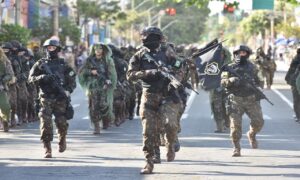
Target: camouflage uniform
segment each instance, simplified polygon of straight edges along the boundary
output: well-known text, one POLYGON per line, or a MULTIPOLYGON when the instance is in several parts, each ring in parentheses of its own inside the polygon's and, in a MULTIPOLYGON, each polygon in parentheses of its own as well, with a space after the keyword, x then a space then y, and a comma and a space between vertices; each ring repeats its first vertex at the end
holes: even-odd
POLYGON ((75 76, 76 76, 75 72, 64 61, 64 59, 59 58, 57 54, 60 50, 60 44, 55 40, 49 39, 45 41, 44 46, 46 49, 49 46, 54 46, 57 48, 53 51, 47 50, 48 56, 49 58, 42 59, 36 62, 30 71, 29 78, 29 83, 35 83, 39 89, 40 106, 41 106, 39 113, 40 123, 41 139, 44 145, 45 151, 45 158, 52 158, 51 142, 53 139, 53 131, 52 116, 54 115, 55 119, 54 120, 57 128, 59 143, 59 152, 64 152, 66 148, 66 138, 68 126, 67 117, 67 108, 70 102, 70 98, 68 94, 72 93, 76 86, 75 76), (63 89, 62 92, 58 89, 59 85, 63 89), (51 72, 47 72, 47 67, 49 68, 51 72))
MULTIPOLYGON (((258 66, 259 68, 259 72, 263 79, 266 78, 267 88, 268 89, 270 89, 273 82, 274 74, 276 70, 276 66, 275 62, 271 59, 271 57, 265 55, 261 48, 259 48, 257 54, 257 56, 255 62, 258 66)), ((262 86, 264 86, 264 79, 262 82, 262 86)))
MULTIPOLYGON (((226 88, 229 94, 229 102, 230 108, 229 113, 231 131, 230 133, 234 147, 234 151, 233 156, 240 156, 240 151, 241 147, 239 142, 242 136, 242 117, 245 112, 250 118, 250 129, 247 134, 252 148, 257 148, 257 142, 255 138, 256 134, 262 129, 264 122, 261 108, 260 103, 256 96, 255 92, 246 84, 229 72, 225 71, 222 74, 222 80, 221 82, 222 86, 226 88)), ((258 86, 260 81, 257 74, 258 72, 255 66, 250 62, 246 58, 238 62, 235 58, 236 62, 228 65, 233 69, 242 77, 246 77, 248 79, 245 81, 254 81, 258 86)), ((249 55, 252 51, 246 46, 241 45, 234 53, 238 53, 241 51, 246 51, 249 55)))
POLYGON ((117 77, 115 67, 113 60, 110 56, 111 56, 111 52, 110 48, 106 45, 102 44, 98 44, 93 46, 91 55, 87 60, 79 72, 79 81, 82 87, 86 89, 89 100, 89 106, 90 118, 95 128, 94 130, 94 134, 100 134, 99 123, 102 119, 103 127, 105 129, 107 129, 111 120, 112 116, 113 100, 113 93, 116 87, 117 77), (95 55, 95 48, 101 48, 106 53, 101 59, 97 59, 95 55), (98 75, 93 75, 92 72, 93 70, 97 70, 98 75))
POLYGON ((8 132, 9 128, 10 112, 10 106, 7 91, 9 90, 7 84, 11 81, 13 81, 14 77, 14 75, 12 67, 10 62, 7 58, 2 49, 1 47, 0 49, 0 113, 0 120, 2 121, 3 125, 4 132, 8 132))
POLYGON ((296 79, 299 74, 300 68, 300 49, 297 50, 297 54, 294 58, 291 63, 288 71, 285 77, 286 82, 290 85, 291 85, 292 92, 293 98, 293 107, 296 117, 296 121, 299 122, 300 122, 300 95, 297 90, 296 83, 296 79))
MULTIPOLYGON (((215 132, 218 133, 224 132, 223 131, 223 129, 227 127, 229 127, 230 121, 229 123, 229 118, 226 112, 226 109, 227 95, 224 89, 225 88, 219 87, 215 89, 210 91, 209 93, 211 110, 212 112, 213 118, 216 124, 216 128, 215 132)), ((230 53, 227 49, 223 47, 222 52, 222 64, 228 64, 231 62, 232 62, 230 53)))
MULTIPOLYGON (((17 88, 16 77, 14 76, 14 80, 9 82, 7 85, 8 85, 9 92, 8 90, 9 101, 11 108, 10 119, 11 127, 13 127, 17 124, 15 116, 17 112, 17 88)), ((19 74, 21 72, 21 68, 19 62, 12 58, 11 58, 13 46, 8 42, 6 42, 2 44, 2 48, 6 51, 5 53, 6 57, 10 60, 12 68, 13 68, 14 75, 19 74)))

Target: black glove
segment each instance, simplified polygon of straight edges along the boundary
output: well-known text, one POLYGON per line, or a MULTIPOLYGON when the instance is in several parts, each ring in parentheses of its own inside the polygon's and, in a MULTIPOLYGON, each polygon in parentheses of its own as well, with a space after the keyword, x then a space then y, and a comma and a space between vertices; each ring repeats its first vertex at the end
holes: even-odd
POLYGON ((160 72, 156 69, 148 69, 150 70, 145 70, 145 76, 149 77, 150 76, 154 76, 158 74, 160 72))
POLYGON ((41 80, 45 82, 49 82, 53 81, 57 79, 57 76, 53 74, 49 75, 43 74, 45 75, 41 75, 36 79, 41 80))

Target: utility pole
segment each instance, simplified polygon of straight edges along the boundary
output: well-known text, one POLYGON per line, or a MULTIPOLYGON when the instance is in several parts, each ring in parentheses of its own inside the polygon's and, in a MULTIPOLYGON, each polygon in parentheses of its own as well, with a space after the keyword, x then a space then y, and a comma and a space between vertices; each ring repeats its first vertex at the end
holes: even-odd
POLYGON ((17 25, 21 25, 21 0, 16 0, 15 3, 15 24, 17 25))
POLYGON ((59 0, 54 0, 53 5, 53 35, 58 37, 59 33, 59 0))

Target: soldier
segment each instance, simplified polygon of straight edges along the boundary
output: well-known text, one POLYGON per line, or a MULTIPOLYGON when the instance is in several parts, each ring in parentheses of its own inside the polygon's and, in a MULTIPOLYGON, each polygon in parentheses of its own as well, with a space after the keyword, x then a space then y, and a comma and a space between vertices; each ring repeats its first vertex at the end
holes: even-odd
POLYGON ((291 86, 293 98, 293 106, 296 117, 296 122, 300 122, 300 96, 297 90, 296 83, 296 79, 299 74, 300 62, 300 48, 297 49, 297 53, 296 55, 292 61, 289 68, 287 73, 285 77, 286 82, 291 86))
POLYGON ((14 73, 10 62, 6 56, 2 48, 0 48, 0 113, 0 120, 1 120, 3 124, 3 128, 4 132, 8 132, 9 130, 10 110, 9 95, 8 97, 7 91, 9 90, 8 87, 9 82, 15 80, 14 75, 14 73))
POLYGON ((109 125, 112 111, 109 103, 113 103, 113 93, 116 86, 117 80, 117 76, 113 59, 111 57, 112 53, 110 49, 107 45, 103 44, 94 44, 91 51, 90 55, 83 66, 79 72, 79 78, 81 86, 87 90, 87 94, 89 99, 89 107, 90 119, 94 126, 94 130, 93 134, 100 134, 100 121, 102 120, 103 125, 103 129, 107 129, 109 125))
POLYGON ((22 56, 23 54, 21 45, 18 41, 14 40, 11 43, 13 47, 12 49, 12 53, 11 58, 14 62, 13 64, 18 64, 20 69, 14 72, 17 79, 17 107, 18 123, 19 125, 23 123, 27 123, 27 101, 28 93, 26 85, 26 83, 28 76, 28 67, 27 69, 26 64, 27 63, 23 64, 24 60, 22 56))
MULTIPOLYGON (((165 52, 161 51, 160 46, 161 42, 163 38, 163 35, 160 29, 156 27, 147 27, 142 30, 141 35, 142 42, 143 46, 130 60, 127 75, 128 80, 135 82, 141 79, 143 88, 142 92, 142 96, 140 108, 140 114, 142 122, 143 130, 143 150, 145 155, 146 161, 145 167, 141 170, 141 174, 148 174, 152 173, 154 167, 153 160, 155 148, 157 144, 157 137, 159 137, 159 132, 158 127, 160 119, 162 115, 160 108, 163 98, 163 90, 168 88, 168 83, 166 83, 166 80, 162 75, 157 69, 157 65, 154 64, 154 62, 159 63, 160 60, 164 64, 166 61, 166 57, 165 52)), ((171 153, 173 153, 172 148, 169 148, 168 151, 167 158, 172 157, 171 153)))
POLYGON ((12 47, 11 43, 7 42, 3 43, 5 44, 2 44, 3 51, 4 51, 6 56, 10 61, 13 69, 14 75, 14 81, 10 81, 8 84, 8 86, 9 92, 8 90, 9 101, 11 108, 10 121, 10 125, 11 127, 15 127, 17 123, 15 117, 15 116, 17 112, 17 86, 15 74, 19 73, 19 71, 21 71, 19 63, 15 59, 11 58, 12 54, 12 47))
MULTIPOLYGON (((38 99, 37 89, 35 85, 32 83, 28 83, 27 81, 26 85, 29 93, 28 94, 28 101, 27 116, 28 122, 32 122, 37 120, 37 115, 35 107, 35 100, 38 99)), ((32 52, 31 51, 26 49, 24 56, 24 58, 26 61, 26 63, 29 68, 29 70, 32 68, 35 63, 34 57, 32 52)))
MULTIPOLYGON (((209 92, 210 98, 210 102, 212 114, 216 124, 216 130, 213 132, 218 133, 222 133, 224 129, 224 128, 229 127, 229 119, 226 113, 226 104, 225 106, 226 98, 226 93, 224 89, 221 86, 217 88, 212 90, 209 92)), ((225 48, 223 46, 221 57, 222 57, 221 61, 222 61, 221 65, 229 64, 231 61, 231 55, 229 51, 225 48)))
POLYGON ((256 134, 262 129, 264 122, 261 108, 259 100, 256 95, 253 89, 250 88, 247 81, 251 81, 258 85, 259 85, 259 79, 257 75, 257 70, 255 66, 248 59, 251 53, 251 49, 247 46, 243 45, 239 45, 233 52, 234 56, 234 63, 227 65, 240 75, 246 79, 241 79, 235 76, 227 70, 223 71, 221 83, 223 87, 225 87, 228 92, 229 96, 230 108, 229 114, 231 131, 230 134, 232 139, 233 147, 234 145, 233 157, 241 156, 240 150, 241 150, 240 144, 240 140, 242 136, 242 117, 245 112, 250 118, 250 129, 247 133, 248 139, 252 148, 257 148, 258 146, 256 138, 256 134))
POLYGON ((39 89, 40 106, 41 106, 39 113, 40 123, 41 137, 45 150, 45 154, 44 158, 52 158, 51 140, 53 142, 53 131, 52 116, 54 115, 55 119, 54 120, 57 128, 59 143, 58 142, 59 147, 58 151, 62 153, 66 150, 66 137, 68 128, 68 124, 67 120, 72 118, 72 107, 70 104, 70 95, 76 87, 75 75, 76 76, 75 72, 65 63, 64 59, 59 58, 58 54, 61 49, 61 47, 58 41, 53 39, 49 39, 44 42, 43 47, 45 48, 47 56, 36 62, 30 71, 29 78, 29 82, 35 84, 39 89))
MULTIPOLYGON (((262 48, 258 48, 257 51, 257 56, 255 61, 258 65, 260 73, 263 78, 266 78, 267 88, 268 89, 270 89, 273 82, 274 74, 276 70, 276 66, 275 62, 271 59, 271 56, 267 56, 264 52, 262 48)), ((262 87, 264 84, 264 79, 262 82, 262 87)))

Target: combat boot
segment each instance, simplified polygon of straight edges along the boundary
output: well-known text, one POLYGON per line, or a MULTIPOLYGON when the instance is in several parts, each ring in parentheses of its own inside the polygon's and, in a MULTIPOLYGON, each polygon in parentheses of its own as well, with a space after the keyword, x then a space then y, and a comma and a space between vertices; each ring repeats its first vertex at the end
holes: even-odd
POLYGON ((223 126, 224 123, 221 121, 216 121, 216 127, 217 129, 213 132, 218 133, 223 133, 223 128, 224 124, 223 126))
POLYGON ((175 141, 174 146, 175 152, 179 152, 181 146, 180 145, 178 137, 177 137, 175 141))
POLYGON ((238 142, 233 141, 234 149, 232 156, 233 157, 240 157, 241 156, 240 149, 241 151, 240 144, 239 142, 238 142))
POLYGON ((160 164, 161 162, 160 153, 160 149, 158 145, 157 148, 156 146, 154 150, 153 163, 156 164, 160 164))
POLYGON ((66 136, 64 135, 65 136, 61 136, 59 139, 59 144, 58 142, 59 148, 59 152, 61 153, 65 151, 67 146, 66 143, 66 136))
POLYGON ((44 158, 52 158, 52 155, 51 142, 43 142, 45 151, 45 155, 44 158))
POLYGON ((141 168, 140 174, 151 174, 153 172, 154 164, 152 160, 150 159, 146 161, 146 164, 144 168, 142 170, 141 168))
POLYGON ((253 149, 257 149, 258 148, 258 144, 256 138, 256 134, 253 132, 248 131, 247 134, 247 135, 250 145, 253 149))
POLYGON ((9 130, 9 125, 7 121, 3 121, 3 128, 4 132, 8 132, 9 130))
POLYGON ((174 145, 172 144, 168 144, 167 147, 167 155, 166 155, 168 163, 169 162, 174 161, 175 157, 175 152, 174 145))
POLYGON ((95 122, 94 125, 94 130, 93 134, 100 134, 100 126, 99 122, 95 122))
POLYGON ((103 118, 102 121, 103 125, 103 129, 107 129, 109 127, 109 123, 110 123, 108 118, 103 118))

